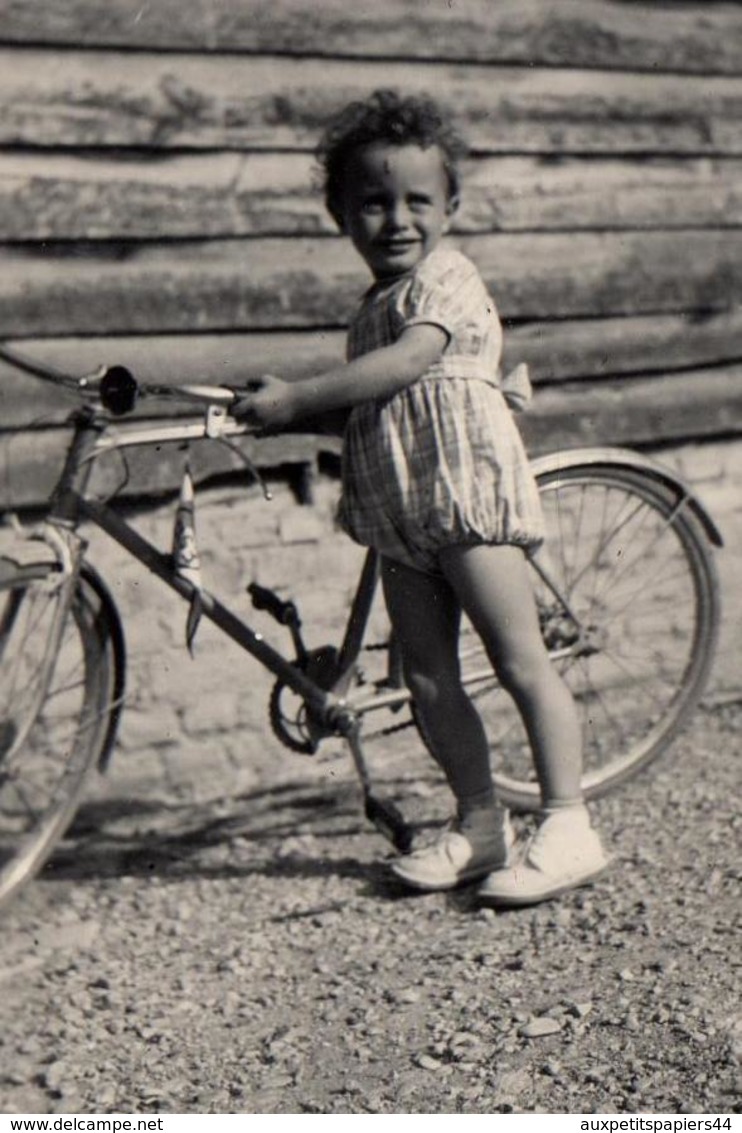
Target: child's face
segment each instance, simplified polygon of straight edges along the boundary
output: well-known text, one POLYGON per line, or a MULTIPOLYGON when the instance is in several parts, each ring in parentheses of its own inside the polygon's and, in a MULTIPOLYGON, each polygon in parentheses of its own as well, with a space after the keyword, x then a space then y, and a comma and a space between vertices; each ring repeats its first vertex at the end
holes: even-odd
POLYGON ((449 196, 448 181, 441 152, 436 145, 425 149, 413 144, 398 146, 375 143, 357 151, 348 161, 340 222, 377 280, 392 279, 408 272, 435 247, 446 230, 449 218, 455 210, 457 201, 449 196))

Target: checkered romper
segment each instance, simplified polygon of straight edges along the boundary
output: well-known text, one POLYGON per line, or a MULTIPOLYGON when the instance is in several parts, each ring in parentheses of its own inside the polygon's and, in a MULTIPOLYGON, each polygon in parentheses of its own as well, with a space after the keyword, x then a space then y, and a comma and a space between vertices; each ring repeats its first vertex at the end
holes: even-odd
POLYGON ((339 522, 354 540, 425 573, 440 574, 437 559, 442 546, 504 542, 533 548, 543 539, 543 521, 536 487, 516 424, 498 384, 502 333, 495 307, 475 266, 459 252, 439 245, 407 275, 389 282, 380 281, 369 290, 349 330, 348 360, 395 342, 407 326, 433 323, 447 332, 448 342, 441 359, 413 383, 390 397, 363 402, 352 410, 345 430, 339 522))

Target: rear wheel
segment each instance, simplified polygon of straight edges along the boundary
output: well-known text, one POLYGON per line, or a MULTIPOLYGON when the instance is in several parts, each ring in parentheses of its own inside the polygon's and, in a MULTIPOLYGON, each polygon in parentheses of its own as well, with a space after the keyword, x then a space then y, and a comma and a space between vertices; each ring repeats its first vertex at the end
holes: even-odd
MULTIPOLYGON (((719 619, 718 582, 706 535, 693 511, 679 500, 677 493, 655 478, 621 465, 577 465, 541 475, 538 481, 546 522, 547 542, 535 559, 555 582, 562 604, 534 569, 534 582, 543 630, 553 661, 571 689, 582 721, 584 740, 583 788, 587 797, 599 796, 636 773, 665 749, 698 701, 712 664, 719 619)), ((510 805, 526 809, 539 807, 540 798, 524 728, 510 698, 498 687, 477 638, 465 629, 462 634, 462 658, 466 684, 482 716, 492 745, 493 771, 498 794, 510 805)))
POLYGON ((67 613, 63 615, 63 588, 53 585, 53 569, 47 564, 15 567, 3 559, 0 580, 0 904, 43 865, 71 821, 80 800, 88 772, 112 741, 118 714, 118 694, 122 673, 116 646, 118 636, 95 576, 84 567, 67 613))

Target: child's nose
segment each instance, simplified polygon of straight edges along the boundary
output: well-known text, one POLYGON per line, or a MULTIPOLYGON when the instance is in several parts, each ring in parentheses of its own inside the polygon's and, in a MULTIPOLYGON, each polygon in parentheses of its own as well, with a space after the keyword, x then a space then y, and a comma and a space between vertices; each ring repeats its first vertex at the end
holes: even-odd
POLYGON ((390 227, 396 230, 403 229, 408 226, 410 215, 409 210, 405 202, 398 202, 390 206, 387 217, 387 221, 390 227))

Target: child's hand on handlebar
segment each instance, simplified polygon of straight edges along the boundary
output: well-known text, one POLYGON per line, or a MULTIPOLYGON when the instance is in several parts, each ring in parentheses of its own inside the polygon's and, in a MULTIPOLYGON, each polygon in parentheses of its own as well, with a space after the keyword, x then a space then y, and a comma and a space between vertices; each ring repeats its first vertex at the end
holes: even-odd
POLYGON ((283 429, 294 421, 296 397, 293 384, 270 374, 266 374, 248 383, 245 390, 237 391, 237 397, 230 411, 235 418, 268 431, 283 429))

